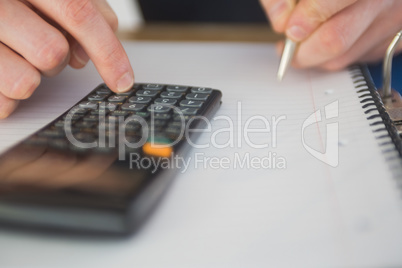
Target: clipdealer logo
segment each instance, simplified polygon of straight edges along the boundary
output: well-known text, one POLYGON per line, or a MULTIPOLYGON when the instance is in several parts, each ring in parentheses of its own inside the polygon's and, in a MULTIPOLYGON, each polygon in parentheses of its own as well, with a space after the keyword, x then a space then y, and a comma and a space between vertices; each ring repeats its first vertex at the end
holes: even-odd
MULTIPOLYGON (((317 110, 306 119, 303 124, 302 129, 302 142, 304 147, 312 156, 321 161, 327 164, 332 167, 337 167, 339 163, 339 122, 327 123, 326 126, 325 148, 325 152, 322 153, 308 146, 305 140, 305 129, 310 125, 322 123, 322 115, 321 110, 317 110)), ((325 119, 330 120, 339 117, 339 101, 335 101, 325 106, 325 119)))

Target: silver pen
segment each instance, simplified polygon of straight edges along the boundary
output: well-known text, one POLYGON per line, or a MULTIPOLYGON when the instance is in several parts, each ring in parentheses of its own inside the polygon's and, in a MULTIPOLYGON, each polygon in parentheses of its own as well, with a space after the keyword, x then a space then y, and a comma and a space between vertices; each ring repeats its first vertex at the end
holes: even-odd
POLYGON ((294 56, 297 45, 297 42, 290 40, 292 39, 287 38, 285 44, 280 63, 278 71, 277 76, 278 81, 282 81, 283 78, 285 74, 291 63, 294 56))

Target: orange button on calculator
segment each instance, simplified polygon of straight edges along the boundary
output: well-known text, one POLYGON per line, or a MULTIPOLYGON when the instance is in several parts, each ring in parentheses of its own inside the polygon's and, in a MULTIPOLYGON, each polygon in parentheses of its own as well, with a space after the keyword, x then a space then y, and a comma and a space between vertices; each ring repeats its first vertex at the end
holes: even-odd
POLYGON ((173 149, 169 144, 169 143, 148 142, 147 142, 143 147, 143 152, 147 155, 158 157, 170 157, 173 151, 173 149))

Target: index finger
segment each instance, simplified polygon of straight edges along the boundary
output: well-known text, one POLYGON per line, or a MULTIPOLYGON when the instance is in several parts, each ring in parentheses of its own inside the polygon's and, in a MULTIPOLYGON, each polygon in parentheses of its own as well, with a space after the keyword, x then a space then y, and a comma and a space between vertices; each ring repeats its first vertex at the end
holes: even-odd
POLYGON ((286 35, 291 39, 298 42, 302 41, 312 34, 322 23, 326 21, 334 15, 345 8, 357 2, 357 0, 301 0, 296 6, 294 10, 291 14, 286 27, 286 35))
POLYGON ((93 62, 99 73, 107 85, 114 91, 121 92, 126 91, 131 88, 134 83, 134 74, 128 58, 119 40, 118 40, 110 26, 91 0, 30 0, 28 1, 47 16, 56 22, 79 42, 93 62))

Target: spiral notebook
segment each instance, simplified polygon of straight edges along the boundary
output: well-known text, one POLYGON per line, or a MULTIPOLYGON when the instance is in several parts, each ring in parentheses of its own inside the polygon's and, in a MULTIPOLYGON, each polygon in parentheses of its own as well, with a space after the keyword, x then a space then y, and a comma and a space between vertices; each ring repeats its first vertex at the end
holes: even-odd
MULTIPOLYGON (((314 70, 290 70, 282 83, 276 82, 276 70, 279 59, 273 46, 264 44, 176 43, 129 42, 124 44, 135 69, 137 82, 198 85, 220 89, 223 95, 221 108, 211 123, 210 131, 203 133, 197 142, 201 147, 193 148, 186 163, 178 163, 180 170, 174 185, 139 235, 123 241, 94 241, 69 238, 10 233, 0 229, 0 264, 19 266, 70 266, 84 263, 106 268, 114 263, 120 263, 122 267, 187 267, 191 266, 206 267, 216 266, 220 267, 337 266, 402 266, 402 203, 400 186, 402 174, 400 140, 365 67, 356 65, 350 69, 331 73, 314 70), (66 251, 75 258, 61 263, 60 256, 66 251), (40 252, 47 252, 46 263, 36 257, 40 252), (18 251, 7 245, 18 244, 18 251)), ((8 119, 0 122, 0 152, 4 150, 56 117, 102 81, 91 64, 82 71, 68 69, 56 78, 45 80, 31 99, 22 102, 20 109, 8 119)))

